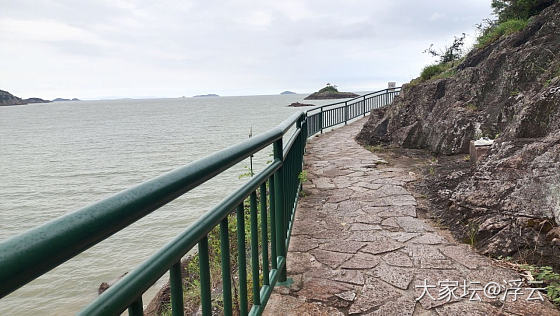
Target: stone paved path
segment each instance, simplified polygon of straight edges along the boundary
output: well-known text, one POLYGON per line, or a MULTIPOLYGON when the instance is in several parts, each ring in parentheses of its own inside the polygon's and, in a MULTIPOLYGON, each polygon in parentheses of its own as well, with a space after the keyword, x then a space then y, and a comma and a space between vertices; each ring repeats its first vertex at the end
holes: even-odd
POLYGON ((351 314, 374 315, 560 315, 548 302, 526 300, 530 293, 530 289, 522 289, 523 294, 514 302, 511 290, 504 301, 499 298, 491 299, 484 295, 483 287, 490 282, 500 283, 521 278, 517 273, 497 266, 488 258, 478 255, 466 245, 457 243, 447 238, 428 223, 417 217, 415 197, 403 186, 414 179, 414 174, 402 168, 393 167, 355 142, 354 138, 365 121, 363 119, 344 127, 324 134, 309 143, 306 156, 306 168, 309 180, 304 186, 308 195, 301 199, 297 212, 287 259, 288 275, 295 281, 290 288, 277 287, 266 306, 265 315, 344 315, 351 314), (441 292, 445 288, 445 280, 450 281, 448 289, 457 286, 448 302, 441 292), (462 297, 465 281, 467 295, 482 301, 472 301, 462 297), (415 301, 423 292, 425 287, 428 291, 421 300, 415 301))

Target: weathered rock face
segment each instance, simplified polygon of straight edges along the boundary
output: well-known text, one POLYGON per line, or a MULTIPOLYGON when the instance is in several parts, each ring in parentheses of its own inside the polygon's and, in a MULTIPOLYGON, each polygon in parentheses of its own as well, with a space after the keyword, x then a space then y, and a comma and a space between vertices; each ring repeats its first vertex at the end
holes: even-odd
POLYGON ((460 218, 464 224, 473 222, 477 224, 480 249, 489 254, 510 255, 537 244, 544 247, 544 243, 556 250, 560 243, 560 234, 554 235, 552 228, 560 223, 560 3, 556 3, 534 18, 523 31, 500 40, 482 49, 472 51, 457 68, 457 73, 452 77, 414 85, 404 85, 400 95, 382 117, 372 115, 357 140, 367 144, 392 143, 408 148, 425 148, 436 154, 450 155, 468 152, 469 141, 479 136, 497 137, 487 156, 470 170, 468 174, 450 188, 452 192, 441 190, 450 205, 444 216, 460 218))
POLYGON ((0 106, 7 105, 14 105, 25 104, 25 103, 22 99, 17 97, 6 91, 0 90, 0 106))

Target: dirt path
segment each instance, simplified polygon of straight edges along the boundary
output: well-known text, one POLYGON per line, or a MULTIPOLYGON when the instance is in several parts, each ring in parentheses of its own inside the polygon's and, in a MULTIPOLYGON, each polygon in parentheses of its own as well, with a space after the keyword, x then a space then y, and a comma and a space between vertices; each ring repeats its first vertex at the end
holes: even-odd
POLYGON ((303 186, 307 194, 299 203, 287 259, 288 275, 294 282, 290 288, 277 288, 268 303, 265 315, 344 315, 348 314, 381 315, 560 315, 549 302, 539 300, 539 293, 529 288, 540 288, 538 284, 522 287, 515 281, 520 279, 519 273, 496 266, 492 260, 477 254, 467 245, 455 242, 446 234, 439 233, 428 221, 418 218, 416 210, 417 200, 404 186, 415 179, 415 174, 404 166, 393 166, 356 143, 353 139, 365 121, 362 119, 347 126, 327 133, 310 141, 305 160, 308 180, 303 186))

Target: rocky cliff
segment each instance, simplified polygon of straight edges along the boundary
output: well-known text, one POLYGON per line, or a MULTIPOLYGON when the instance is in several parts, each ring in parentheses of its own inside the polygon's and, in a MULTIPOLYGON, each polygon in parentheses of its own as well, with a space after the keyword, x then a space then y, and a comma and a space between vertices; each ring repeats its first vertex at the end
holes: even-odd
POLYGON ((556 3, 534 17, 522 31, 501 39, 485 47, 471 51, 456 68, 456 73, 452 77, 420 83, 404 85, 400 96, 385 111, 371 116, 358 138, 360 142, 372 145, 381 144, 393 144, 407 148, 427 149, 437 155, 467 154, 470 141, 481 136, 496 138, 488 154, 477 164, 471 164, 464 170, 453 170, 452 163, 447 172, 432 176, 433 199, 441 206, 440 216, 458 235, 463 237, 475 228, 478 249, 490 255, 519 255, 530 250, 540 255, 546 261, 555 260, 558 264, 560 241, 560 111, 560 3, 556 3))
POLYGON ((27 104, 32 103, 46 103, 50 102, 49 100, 45 100, 38 98, 34 98, 22 99, 13 95, 10 93, 6 91, 0 90, 0 106, 17 105, 27 104))
POLYGON ((6 91, 0 90, 0 106, 7 105, 14 105, 25 104, 25 103, 21 98, 17 97, 6 91))

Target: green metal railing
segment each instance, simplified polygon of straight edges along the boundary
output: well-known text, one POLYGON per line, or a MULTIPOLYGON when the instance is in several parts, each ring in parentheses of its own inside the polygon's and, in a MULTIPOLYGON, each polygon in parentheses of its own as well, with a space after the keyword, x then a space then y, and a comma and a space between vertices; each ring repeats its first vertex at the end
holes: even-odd
POLYGON ((299 178, 302 168, 307 137, 334 125, 348 122, 374 108, 389 104, 398 93, 398 89, 386 89, 350 100, 312 109, 306 113, 295 113, 276 127, 250 139, 119 193, 111 197, 61 217, 0 243, 0 298, 10 293, 110 236, 266 147, 272 144, 274 159, 272 163, 191 225, 183 232, 98 297, 81 311, 81 315, 117 315, 128 309, 129 315, 143 315, 142 294, 169 270, 170 274, 171 304, 172 315, 183 315, 183 288, 181 259, 197 245, 198 250, 200 277, 200 297, 203 316, 212 314, 210 263, 208 235, 215 227, 219 227, 220 261, 224 315, 230 315, 234 312, 232 286, 232 255, 237 257, 237 277, 239 288, 236 300, 241 315, 261 315, 275 285, 286 280, 286 257, 301 184, 299 178), (250 223, 250 273, 252 283, 248 281, 245 227, 245 204, 247 199, 250 223), (228 216, 236 216, 237 253, 231 253, 228 216), (285 145, 282 138, 295 124, 295 129, 285 145), (248 283, 253 284, 251 289, 247 289, 248 283), (252 301, 248 301, 250 290, 252 301))
POLYGON ((344 123, 345 124, 349 121, 360 116, 364 116, 373 109, 384 107, 392 103, 394 99, 400 93, 401 87, 380 90, 373 92, 345 101, 338 102, 313 108, 307 111, 308 131, 308 137, 319 132, 322 133, 324 129, 344 123))

